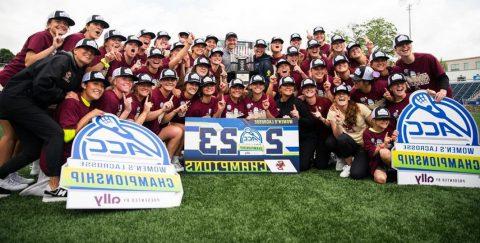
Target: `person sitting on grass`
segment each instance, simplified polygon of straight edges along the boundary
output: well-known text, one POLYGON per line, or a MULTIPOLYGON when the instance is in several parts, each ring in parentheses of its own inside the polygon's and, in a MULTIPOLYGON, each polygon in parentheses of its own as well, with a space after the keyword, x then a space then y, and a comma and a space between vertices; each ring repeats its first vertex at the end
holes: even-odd
POLYGON ((372 121, 373 119, 372 126, 364 131, 363 136, 364 148, 369 158, 369 163, 370 171, 375 182, 379 184, 386 184, 388 176, 395 178, 396 171, 391 168, 391 150, 393 146, 393 142, 397 139, 398 133, 396 130, 392 132, 389 128, 389 124, 392 117, 387 109, 378 107, 373 110, 371 115, 372 121))

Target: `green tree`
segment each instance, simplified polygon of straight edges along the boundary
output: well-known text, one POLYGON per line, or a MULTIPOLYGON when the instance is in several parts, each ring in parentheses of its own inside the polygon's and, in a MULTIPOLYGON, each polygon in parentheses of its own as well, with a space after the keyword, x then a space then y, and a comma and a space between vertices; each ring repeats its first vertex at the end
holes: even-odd
POLYGON ((397 33, 397 28, 393 23, 389 22, 383 18, 374 18, 369 20, 368 20, 361 24, 356 24, 348 25, 352 33, 352 40, 359 42, 363 46, 365 46, 365 37, 367 37, 377 46, 385 52, 393 56, 393 40, 397 33))
POLYGON ((14 55, 9 49, 1 48, 0 51, 0 64, 4 64, 8 63, 13 59, 14 55))

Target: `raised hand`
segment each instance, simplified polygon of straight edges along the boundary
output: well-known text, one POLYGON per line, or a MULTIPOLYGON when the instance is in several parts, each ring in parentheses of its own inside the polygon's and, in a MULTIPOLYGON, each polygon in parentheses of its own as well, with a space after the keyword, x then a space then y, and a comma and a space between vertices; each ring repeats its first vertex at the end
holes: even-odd
POLYGON ((170 99, 165 103, 164 103, 163 107, 165 111, 170 111, 173 107, 173 99, 174 95, 172 95, 170 99))
POLYGON ((331 88, 331 84, 328 80, 323 83, 323 88, 325 92, 329 91, 331 88))
POLYGON ((225 109, 226 105, 225 98, 223 94, 220 96, 222 97, 220 101, 218 101, 217 106, 218 110, 224 111, 223 110, 225 109))
POLYGON ((149 101, 149 94, 146 98, 143 109, 143 111, 145 111, 149 112, 151 109, 153 105, 152 102, 149 101))
POLYGON ((387 88, 383 89, 385 90, 385 93, 383 95, 384 98, 389 101, 393 101, 393 98, 391 94, 387 88))
POLYGON ((268 94, 266 98, 266 99, 262 101, 262 107, 264 110, 268 110, 270 106, 269 98, 268 94))
POLYGON ((61 45, 62 47, 63 41, 64 43, 64 38, 60 35, 57 33, 56 33, 53 39, 52 46, 56 49, 58 49, 61 45))
POLYGON ((297 110, 295 105, 293 105, 293 110, 291 111, 290 112, 291 117, 294 118, 300 118, 298 110, 297 110))
POLYGON ((126 111, 131 111, 132 109, 132 98, 130 97, 127 98, 125 95, 126 94, 123 94, 124 106, 126 111))

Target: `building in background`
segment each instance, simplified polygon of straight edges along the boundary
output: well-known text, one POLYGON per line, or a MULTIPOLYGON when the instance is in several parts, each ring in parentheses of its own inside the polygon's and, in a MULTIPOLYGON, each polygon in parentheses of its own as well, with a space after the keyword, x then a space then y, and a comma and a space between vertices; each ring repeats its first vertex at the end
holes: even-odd
POLYGON ((457 82, 466 81, 480 81, 480 56, 475 57, 465 58, 459 59, 447 60, 443 61, 446 68, 446 73, 452 82, 459 81, 457 82))

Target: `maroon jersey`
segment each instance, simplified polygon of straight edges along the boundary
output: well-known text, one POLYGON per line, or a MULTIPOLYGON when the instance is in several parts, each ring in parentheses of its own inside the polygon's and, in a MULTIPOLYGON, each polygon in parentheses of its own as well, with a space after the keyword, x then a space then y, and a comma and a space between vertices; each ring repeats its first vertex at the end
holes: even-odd
POLYGON ((130 97, 132 98, 132 102, 131 105, 132 109, 130 113, 127 118, 133 120, 134 120, 143 112, 144 102, 145 104, 145 99, 141 100, 138 99, 137 95, 133 94, 130 94, 126 97, 130 97))
POLYGON ((84 34, 79 32, 80 33, 75 33, 70 35, 65 38, 61 48, 61 50, 67 51, 68 52, 73 50, 74 49, 77 42, 85 38, 85 36, 84 34))
POLYGON ((351 92, 351 99, 356 102, 364 104, 372 110, 377 107, 382 107, 385 105, 385 101, 383 97, 384 92, 385 94, 385 90, 387 87, 387 82, 384 80, 376 80, 372 83, 372 87, 370 92, 368 93, 364 93, 360 90, 354 88, 351 92))
MULTIPOLYGON (((349 59, 350 62, 349 63, 350 72, 353 73, 355 72, 356 68, 357 68, 362 65, 356 60, 354 59, 349 59)), ((368 57, 367 56, 367 66, 369 62, 368 57)))
MULTIPOLYGON (((332 103, 329 99, 322 97, 316 96, 316 103, 312 105, 308 104, 306 100, 302 102, 304 102, 308 108, 310 112, 314 112, 318 109, 324 118, 326 118, 332 103)), ((319 134, 321 138, 325 138, 326 139, 331 132, 331 129, 324 124, 323 122, 318 119, 316 119, 317 127, 319 128, 318 133, 319 134)))
MULTIPOLYGON (((402 73, 407 76, 407 78, 410 88, 414 91, 420 89, 430 89, 438 92, 440 89, 438 82, 438 76, 445 74, 444 69, 440 63, 433 55, 424 53, 414 53, 415 58, 414 62, 410 64, 405 64, 400 58, 396 63, 394 67, 394 73, 402 73)), ((452 98, 452 91, 450 85, 447 89, 447 96, 452 98)))
MULTIPOLYGON (((198 96, 194 96, 192 99, 188 99, 185 95, 183 91, 180 96, 181 97, 174 97, 173 102, 173 107, 176 108, 177 108, 182 105, 186 104, 186 102, 190 101, 190 103, 197 100, 198 98, 198 96)), ((171 122, 185 124, 185 120, 186 112, 184 113, 177 113, 171 120, 171 122)))
POLYGON ((155 84, 159 83, 160 78, 160 74, 162 69, 161 67, 158 69, 156 73, 153 73, 149 71, 148 66, 142 66, 141 68, 133 72, 135 76, 136 75, 143 73, 148 74, 151 78, 152 76, 152 80, 155 84))
MULTIPOLYGON (((164 107, 164 103, 168 102, 173 95, 172 93, 169 94, 165 97, 160 90, 160 88, 156 88, 152 90, 152 91, 150 102, 152 102, 152 106, 151 111, 155 111, 164 107)), ((148 128, 157 135, 161 130, 161 129, 167 125, 168 124, 160 124, 158 120, 154 119, 153 121, 147 122, 144 123, 144 126, 148 128)), ((173 109, 176 107, 172 108, 173 109)))
POLYGON ((398 118, 403 110, 409 103, 410 92, 409 94, 408 92, 406 96, 402 101, 398 102, 393 102, 387 101, 386 103, 386 107, 389 111, 392 117, 391 121, 390 122, 389 127, 391 130, 395 130, 396 128, 398 118))
POLYGON ((125 51, 121 51, 122 57, 121 61, 114 60, 110 62, 110 66, 107 72, 106 78, 111 77, 112 74, 115 69, 121 67, 131 68, 137 61, 138 60, 136 56, 132 59, 130 63, 127 62, 125 58, 125 51))
POLYGON ((216 113, 217 109, 217 105, 218 101, 216 97, 212 96, 210 101, 211 102, 207 103, 202 102, 201 98, 197 99, 192 102, 190 107, 187 111, 186 113, 186 117, 212 117, 214 113, 216 113))
POLYGON ((246 105, 244 101, 244 99, 240 98, 237 103, 234 102, 231 98, 231 97, 226 95, 225 98, 226 106, 222 114, 222 118, 242 118, 246 117, 246 105))
MULTIPOLYGON (((253 101, 253 99, 247 96, 245 99, 246 108, 247 116, 265 116, 265 112, 263 108, 262 102, 267 99, 267 94, 262 94, 262 97, 257 101, 253 101)), ((276 117, 279 115, 279 111, 277 108, 275 100, 271 97, 268 97, 270 99, 268 100, 270 105, 268 109, 270 112, 272 116, 276 117)))
POLYGON ((124 103, 123 98, 118 98, 118 97, 114 92, 113 90, 106 90, 103 94, 101 98, 93 103, 93 107, 101 110, 105 112, 105 113, 109 113, 113 114, 117 116, 120 116, 122 112, 124 107, 123 106, 124 103))
POLYGON ((145 65, 147 60, 147 56, 146 52, 148 51, 146 51, 142 54, 138 53, 136 56, 137 60, 140 60, 142 65, 145 65))
MULTIPOLYGON (((321 97, 325 97, 326 95, 326 94, 325 90, 323 86, 325 82, 325 77, 324 80, 312 80, 316 81, 317 91, 317 95, 321 97)), ((330 90, 333 95, 333 77, 332 77, 328 75, 326 76, 326 80, 328 80, 330 82, 331 86, 330 90)))
POLYGON ((0 85, 5 86, 10 78, 26 67, 25 64, 25 59, 27 52, 32 51, 35 53, 38 53, 48 48, 52 45, 53 41, 53 37, 48 30, 44 30, 36 33, 28 37, 21 50, 10 62, 10 63, 5 66, 3 70, 0 71, 0 85))
POLYGON ((272 65, 276 65, 279 60, 282 59, 286 59, 286 57, 283 53, 281 56, 276 58, 272 56, 271 59, 272 65))
POLYGON ((322 56, 324 53, 327 57, 328 56, 330 55, 330 51, 331 47, 329 44, 325 43, 324 44, 324 45, 320 47, 320 49, 322 56))
POLYGON ((381 160, 379 154, 374 155, 377 146, 383 143, 386 134, 388 131, 388 135, 391 136, 392 132, 388 128, 383 131, 380 132, 376 131, 372 128, 369 128, 364 130, 363 135, 364 149, 366 152, 369 158, 369 165, 372 176, 377 167, 381 165, 385 166, 384 162, 381 160))
POLYGON ((301 73, 297 71, 292 71, 291 73, 291 77, 294 79, 295 83, 295 87, 297 91, 301 90, 301 82, 303 79, 301 73))

